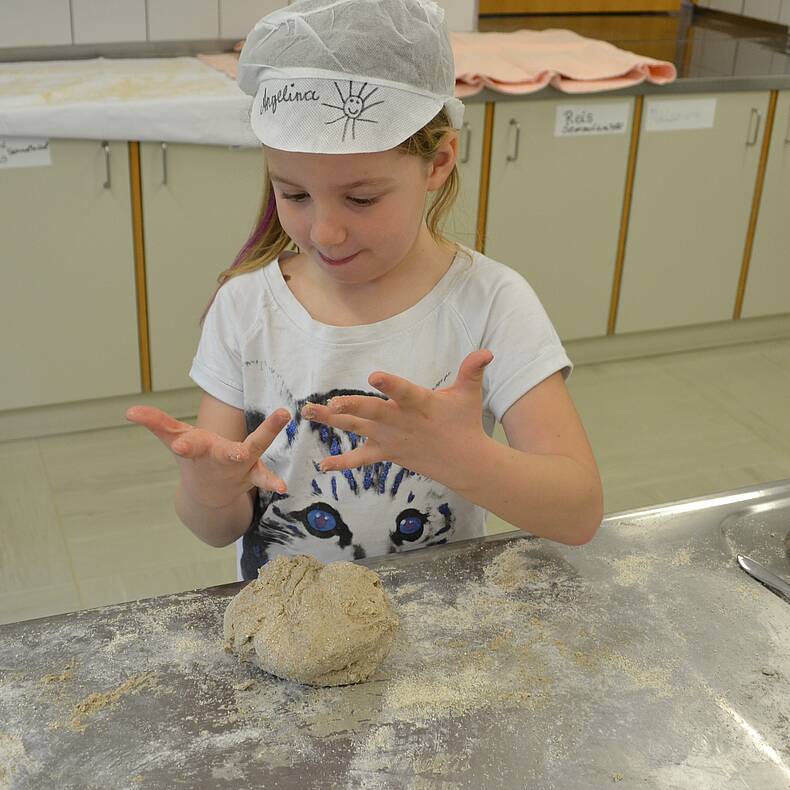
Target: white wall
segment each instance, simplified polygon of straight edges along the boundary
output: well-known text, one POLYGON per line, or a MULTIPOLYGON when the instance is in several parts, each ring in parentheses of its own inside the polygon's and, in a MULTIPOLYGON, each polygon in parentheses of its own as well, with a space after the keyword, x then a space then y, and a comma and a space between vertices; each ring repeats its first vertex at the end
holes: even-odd
POLYGON ((790 0, 698 0, 697 4, 701 7, 735 14, 739 14, 756 19, 790 25, 790 0))
MULTIPOLYGON (((131 42, 180 41, 224 38, 243 38, 260 18, 270 12, 287 4, 287 0, 0 0, 0 48, 131 42)), ((478 0, 437 0, 445 8, 449 29, 459 31, 477 30, 478 0)))
POLYGON ((476 31, 478 27, 478 11, 479 5, 478 0, 437 0, 438 4, 444 8, 449 30, 454 31, 463 32, 476 31))

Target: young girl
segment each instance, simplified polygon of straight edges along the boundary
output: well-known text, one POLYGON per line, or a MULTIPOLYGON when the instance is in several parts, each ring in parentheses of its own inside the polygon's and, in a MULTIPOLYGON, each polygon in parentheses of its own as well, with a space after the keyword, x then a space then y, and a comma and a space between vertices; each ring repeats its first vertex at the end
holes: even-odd
POLYGON ((572 545, 590 541, 602 518, 602 491, 594 456, 564 383, 572 365, 533 290, 517 272, 500 263, 445 239, 438 228, 458 193, 457 136, 464 107, 454 96, 453 59, 442 11, 432 0, 301 0, 260 20, 248 38, 240 57, 239 84, 252 97, 251 126, 264 146, 267 168, 264 199, 256 229, 232 267, 219 276, 221 285, 205 317, 201 339, 190 375, 203 390, 196 428, 153 408, 133 407, 126 416, 150 429, 173 453, 182 473, 175 506, 181 520, 204 542, 221 547, 243 537, 242 576, 254 579, 260 566, 279 554, 311 554, 325 561, 362 558, 484 535, 486 510, 530 533, 572 545), (502 421, 509 448, 491 438, 496 421, 502 421))

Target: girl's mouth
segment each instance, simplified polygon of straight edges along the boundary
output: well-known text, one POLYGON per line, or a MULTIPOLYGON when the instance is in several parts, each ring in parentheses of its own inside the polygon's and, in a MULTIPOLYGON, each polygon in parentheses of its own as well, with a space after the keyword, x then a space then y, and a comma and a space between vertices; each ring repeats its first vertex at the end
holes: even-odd
POLYGON ((325 256, 319 252, 320 256, 325 263, 331 266, 338 266, 343 265, 349 262, 355 258, 358 253, 345 258, 339 259, 335 259, 329 258, 325 256))

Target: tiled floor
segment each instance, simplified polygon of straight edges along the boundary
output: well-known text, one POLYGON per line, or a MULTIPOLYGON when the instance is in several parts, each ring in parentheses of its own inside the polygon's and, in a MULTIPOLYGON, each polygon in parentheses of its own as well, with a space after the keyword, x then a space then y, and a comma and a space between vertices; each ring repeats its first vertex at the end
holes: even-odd
MULTIPOLYGON (((176 468, 159 443, 144 430, 132 426, 0 444, 0 623, 235 581, 234 548, 214 549, 199 542, 178 522, 172 507, 176 468)), ((571 391, 585 422, 602 471, 608 513, 790 477, 790 340, 577 367, 570 381, 571 391)), ((494 518, 488 525, 493 532, 507 527, 494 518)))

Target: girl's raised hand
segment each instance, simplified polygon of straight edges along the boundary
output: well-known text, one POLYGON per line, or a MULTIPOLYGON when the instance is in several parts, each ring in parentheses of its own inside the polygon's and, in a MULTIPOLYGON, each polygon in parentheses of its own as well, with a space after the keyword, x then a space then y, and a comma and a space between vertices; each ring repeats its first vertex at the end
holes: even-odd
POLYGON ((332 398, 327 405, 306 404, 301 411, 305 418, 366 437, 366 441, 354 450, 324 459, 320 464, 322 471, 349 469, 382 461, 389 461, 431 478, 457 490, 462 490, 474 473, 479 447, 488 439, 482 427, 483 381, 484 369, 494 358, 489 350, 479 350, 469 354, 461 364, 456 380, 452 386, 434 390, 423 387, 395 375, 379 372, 372 373, 368 382, 390 399, 384 400, 375 396, 341 396, 332 398))
POLYGON ((275 411, 241 442, 232 441, 217 434, 179 421, 158 408, 143 406, 133 406, 126 411, 127 419, 147 428, 172 452, 181 470, 183 489, 198 503, 206 507, 217 508, 225 507, 254 487, 284 493, 287 489, 285 483, 262 462, 260 457, 291 418, 285 409, 275 411))

